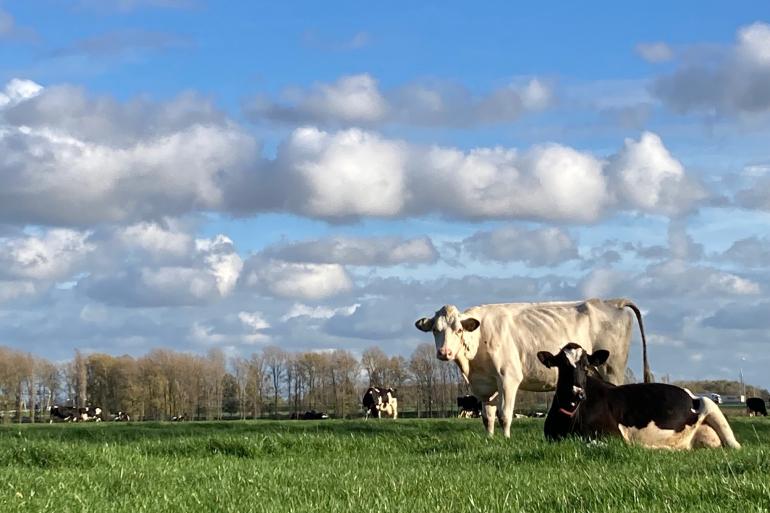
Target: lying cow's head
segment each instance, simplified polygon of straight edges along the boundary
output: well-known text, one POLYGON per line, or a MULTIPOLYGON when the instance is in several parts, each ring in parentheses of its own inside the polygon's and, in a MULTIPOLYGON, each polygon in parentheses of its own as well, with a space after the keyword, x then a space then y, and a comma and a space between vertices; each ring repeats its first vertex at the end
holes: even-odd
POLYGON ((477 319, 470 317, 464 317, 454 305, 446 305, 436 312, 432 318, 422 318, 416 321, 415 326, 421 331, 433 333, 437 352, 437 357, 441 360, 452 360, 459 354, 463 346, 463 337, 466 332, 474 332, 481 325, 477 319))
POLYGON ((605 363, 610 353, 606 350, 598 350, 589 355, 580 345, 570 342, 563 347, 556 356, 546 351, 541 351, 536 354, 542 364, 549 368, 558 368, 558 378, 555 398, 561 409, 566 413, 574 413, 580 402, 586 398, 585 391, 587 376, 591 366, 597 366, 605 363))

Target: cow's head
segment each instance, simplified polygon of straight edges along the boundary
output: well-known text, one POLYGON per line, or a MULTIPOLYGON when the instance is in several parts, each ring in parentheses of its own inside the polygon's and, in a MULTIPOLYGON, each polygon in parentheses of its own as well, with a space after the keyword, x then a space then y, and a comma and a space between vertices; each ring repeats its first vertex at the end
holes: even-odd
POLYGON ((587 376, 592 366, 597 366, 605 363, 610 353, 606 350, 598 350, 589 355, 580 345, 570 342, 563 347, 556 356, 546 351, 541 351, 536 354, 542 364, 549 368, 556 368, 558 372, 558 379, 556 389, 555 400, 564 413, 573 414, 579 405, 586 397, 586 386, 587 376))
POLYGON ((421 331, 433 333, 437 352, 437 357, 441 360, 451 360, 457 357, 463 348, 463 344, 468 342, 464 338, 466 334, 476 331, 481 323, 477 319, 470 317, 464 317, 454 305, 446 305, 436 312, 432 318, 425 317, 416 321, 415 326, 421 331))

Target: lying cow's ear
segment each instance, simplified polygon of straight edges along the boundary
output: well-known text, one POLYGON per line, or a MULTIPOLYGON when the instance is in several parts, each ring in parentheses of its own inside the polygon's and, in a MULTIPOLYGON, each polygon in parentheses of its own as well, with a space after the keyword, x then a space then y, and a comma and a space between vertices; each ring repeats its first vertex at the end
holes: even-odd
POLYGON ((415 322, 415 326, 420 330, 424 332, 428 332, 432 331, 434 323, 434 319, 425 317, 420 319, 415 322))
POLYGON ((554 357, 550 352, 545 351, 541 351, 536 354, 538 358, 542 364, 549 368, 555 366, 554 357))
POLYGON ((596 366, 604 364, 607 360, 610 353, 606 350, 601 349, 596 351, 592 354, 588 356, 588 362, 592 365, 596 366))
POLYGON ((461 321, 461 325, 465 331, 472 332, 476 330, 479 327, 480 323, 477 319, 473 318, 468 318, 461 321))

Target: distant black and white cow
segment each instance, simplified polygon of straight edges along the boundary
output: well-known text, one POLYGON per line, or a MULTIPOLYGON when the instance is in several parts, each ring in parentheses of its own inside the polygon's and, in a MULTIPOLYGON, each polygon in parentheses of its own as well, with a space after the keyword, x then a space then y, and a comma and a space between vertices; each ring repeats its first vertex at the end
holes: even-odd
POLYGON ((395 389, 391 388, 369 387, 362 398, 362 403, 365 410, 365 418, 367 419, 371 415, 381 418, 382 413, 389 416, 396 420, 398 416, 398 402, 395 389))
POLYGON ((55 405, 50 407, 49 412, 49 423, 58 422, 69 422, 74 421, 78 413, 78 409, 73 407, 61 406, 55 405))
POLYGON ((120 422, 125 422, 130 421, 130 417, 128 413, 126 412, 120 411, 114 416, 113 421, 120 422))
POLYGON ((170 420, 173 422, 178 422, 185 421, 187 420, 187 416, 185 412, 181 414, 174 416, 172 416, 170 420))
POLYGON ((78 408, 76 417, 72 420, 79 422, 85 422, 90 421, 101 422, 102 409, 99 407, 86 406, 88 407, 84 407, 78 408))
POLYGON ((457 396, 457 406, 460 411, 458 417, 459 418, 478 418, 481 414, 482 404, 479 399, 472 395, 457 396))
POLYGON ((311 410, 306 412, 300 417, 304 420, 322 420, 329 419, 329 415, 324 412, 318 412, 314 410, 311 410))
POLYGON ((747 415, 751 416, 760 415, 767 416, 767 409, 765 403, 763 399, 758 397, 753 397, 746 400, 747 415))
POLYGON ((695 397, 687 390, 671 385, 659 383, 646 383, 615 386, 591 375, 589 367, 603 364, 609 356, 609 351, 600 349, 590 354, 577 344, 568 342, 556 355, 546 351, 537 352, 537 357, 544 366, 558 369, 556 392, 545 422, 545 437, 550 440, 559 440, 571 435, 591 439, 606 435, 620 435, 626 442, 655 448, 686 449, 700 446, 741 448, 727 421, 718 406, 711 399, 695 397))

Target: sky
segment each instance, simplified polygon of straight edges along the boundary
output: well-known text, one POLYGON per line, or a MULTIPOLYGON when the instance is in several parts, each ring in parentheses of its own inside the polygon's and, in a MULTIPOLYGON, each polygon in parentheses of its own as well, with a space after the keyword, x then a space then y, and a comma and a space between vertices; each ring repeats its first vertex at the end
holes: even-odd
MULTIPOLYGON (((643 310, 654 374, 675 379, 737 379, 741 372, 749 384, 770 385, 770 4, 691 1, 587 4, 486 2, 483 6, 455 2, 321 3, 206 2, 202 0, 0 0, 0 343, 62 362, 75 350, 140 355, 156 347, 203 353, 214 347, 245 356, 271 344, 293 351, 347 349, 357 354, 371 345, 405 356, 432 337, 416 330, 413 322, 449 303, 464 308, 484 303, 629 297, 643 310)), ((641 345, 635 335, 629 365, 640 376, 641 345)))

